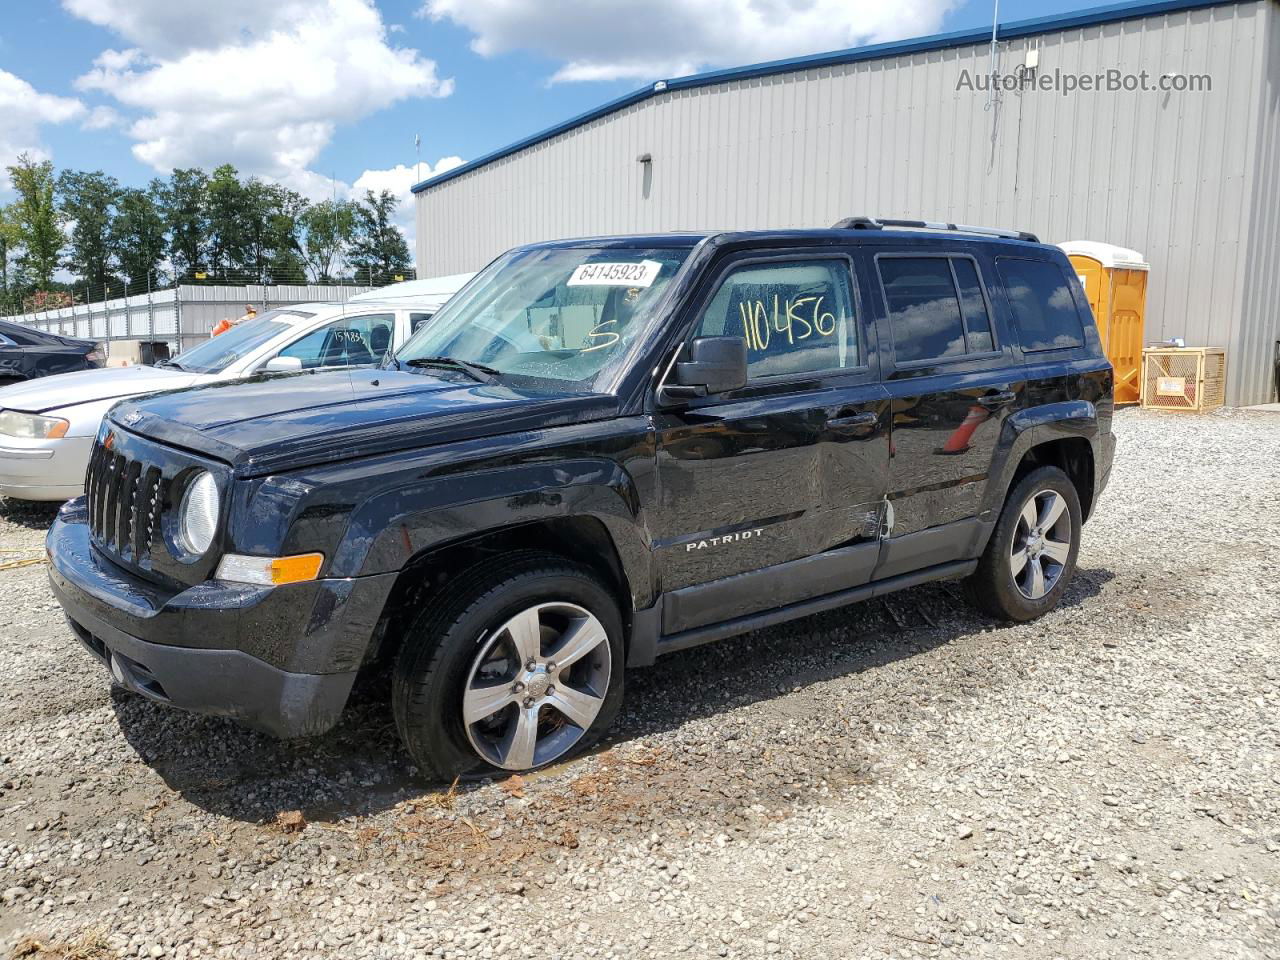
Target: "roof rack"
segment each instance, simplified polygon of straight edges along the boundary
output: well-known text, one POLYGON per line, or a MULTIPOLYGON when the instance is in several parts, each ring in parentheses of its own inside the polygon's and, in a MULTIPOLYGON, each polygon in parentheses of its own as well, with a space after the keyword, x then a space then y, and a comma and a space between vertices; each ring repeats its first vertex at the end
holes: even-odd
POLYGON ((839 220, 831 227, 835 229, 876 230, 895 227, 967 233, 971 234, 1021 240, 1026 242, 1039 243, 1039 238, 1031 232, 931 221, 879 218, 856 216, 839 220))

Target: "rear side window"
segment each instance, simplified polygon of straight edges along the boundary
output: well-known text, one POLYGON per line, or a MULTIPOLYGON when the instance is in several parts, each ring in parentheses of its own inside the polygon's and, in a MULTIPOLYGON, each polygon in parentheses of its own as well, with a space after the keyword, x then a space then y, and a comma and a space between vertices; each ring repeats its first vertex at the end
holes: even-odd
POLYGON ((952 258, 951 263, 957 281, 969 352, 974 353, 990 352, 995 348, 986 301, 974 262, 965 258, 952 258))
POLYGON ((7 330, 1 335, 7 345, 14 346, 20 345, 27 346, 39 345, 43 342, 40 338, 25 331, 20 331, 7 330))
POLYGON ((409 315, 410 323, 410 333, 416 333, 421 326, 431 319, 434 314, 430 313, 411 312, 409 315))
POLYGON ((860 365, 857 326, 850 275, 846 261, 827 259, 743 265, 729 272, 703 313, 696 336, 744 336, 748 347, 748 374, 751 379, 856 367, 860 365))
POLYGON ((881 257, 876 261, 892 326, 895 356, 898 364, 952 358, 991 352, 995 347, 987 304, 974 262, 966 257, 881 257))
POLYGON ((1083 345, 1083 327, 1066 273, 1056 263, 1009 258, 998 258, 997 268, 1004 284, 1025 352, 1076 347, 1083 345))

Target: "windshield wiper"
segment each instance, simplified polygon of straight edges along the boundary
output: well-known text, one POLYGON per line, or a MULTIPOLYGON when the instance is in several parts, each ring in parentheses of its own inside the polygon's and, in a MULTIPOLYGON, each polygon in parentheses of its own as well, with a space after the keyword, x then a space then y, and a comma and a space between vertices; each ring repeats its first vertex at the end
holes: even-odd
POLYGON ((185 366, 184 368, 181 363, 173 359, 164 359, 154 364, 155 367, 160 368, 173 368, 187 373, 185 366))
POLYGON ((433 356, 412 359, 404 361, 405 365, 417 368, 427 368, 431 367, 460 370, 479 382, 484 383, 492 383, 501 372, 493 367, 445 356, 433 356))

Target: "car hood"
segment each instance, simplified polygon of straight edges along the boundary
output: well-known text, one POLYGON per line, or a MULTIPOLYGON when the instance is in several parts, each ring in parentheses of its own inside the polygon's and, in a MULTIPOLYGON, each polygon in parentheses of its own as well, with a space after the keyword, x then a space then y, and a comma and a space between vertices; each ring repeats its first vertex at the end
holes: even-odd
POLYGON ((39 413, 84 403, 124 398, 159 391, 183 388, 208 378, 172 368, 160 368, 148 366, 104 368, 60 374, 24 382, 0 389, 0 408, 39 413))
POLYGON ((246 380, 214 383, 200 389, 183 390, 122 404, 112 409, 111 422, 133 432, 230 463, 247 476, 466 439, 535 430, 616 416, 619 404, 614 396, 580 393, 533 393, 497 383, 485 384, 409 372, 368 370, 259 376, 246 380))

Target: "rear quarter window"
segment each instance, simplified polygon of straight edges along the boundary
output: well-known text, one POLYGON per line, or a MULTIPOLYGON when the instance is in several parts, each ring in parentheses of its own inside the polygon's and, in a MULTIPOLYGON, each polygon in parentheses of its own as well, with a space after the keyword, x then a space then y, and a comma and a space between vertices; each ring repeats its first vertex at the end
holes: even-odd
POLYGON ((997 269, 1006 292, 1024 351, 1040 351, 1078 347, 1084 344, 1083 324, 1068 276, 1060 266, 1052 262, 1011 258, 997 258, 997 269))

